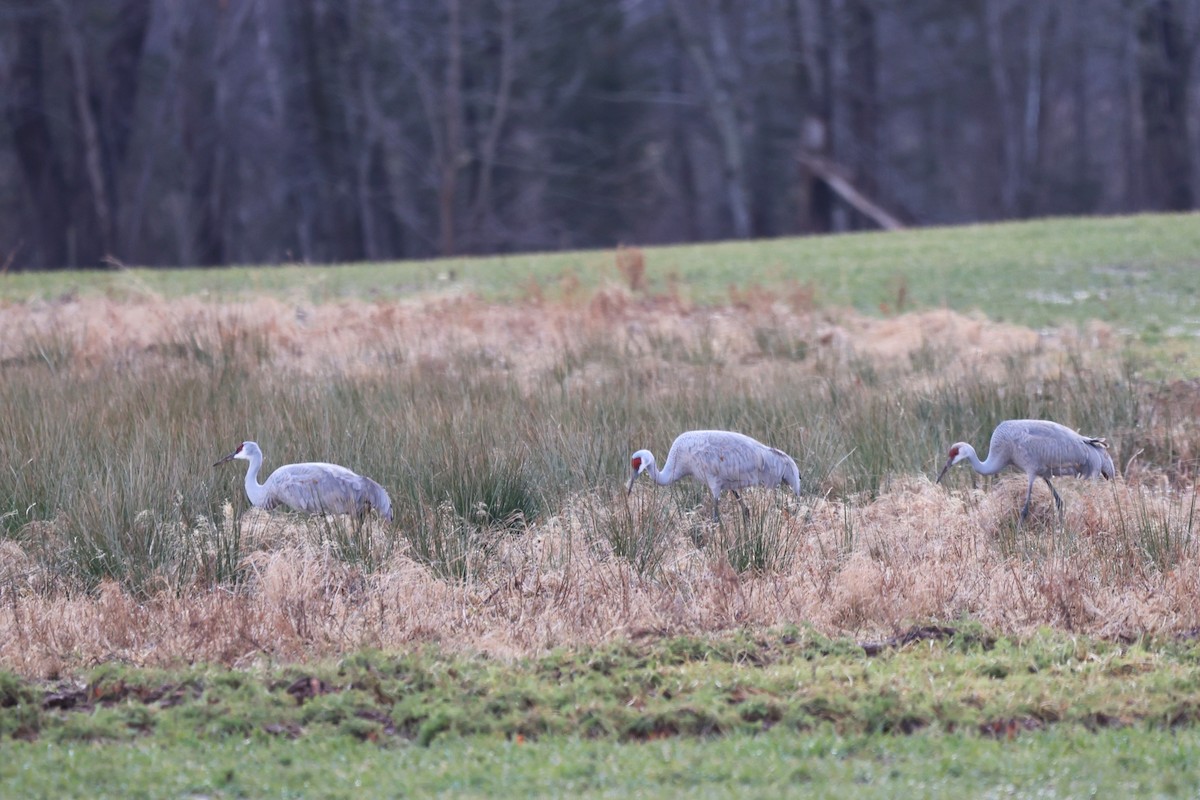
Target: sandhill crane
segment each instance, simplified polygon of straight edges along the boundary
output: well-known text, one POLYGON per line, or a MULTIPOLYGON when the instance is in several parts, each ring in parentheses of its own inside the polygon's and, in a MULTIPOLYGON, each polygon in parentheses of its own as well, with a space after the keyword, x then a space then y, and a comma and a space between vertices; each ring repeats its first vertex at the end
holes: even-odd
POLYGON ((234 459, 247 460, 249 464, 245 479, 245 488, 250 501, 254 506, 270 510, 282 505, 311 514, 349 514, 361 520, 372 507, 389 522, 393 519, 390 499, 386 491, 376 482, 339 465, 321 462, 311 462, 284 465, 274 470, 262 485, 256 481, 264 457, 258 444, 252 441, 244 441, 231 453, 215 463, 214 467, 234 459))
POLYGON ((787 484, 799 495, 801 479, 795 461, 785 453, 740 433, 716 430, 699 430, 682 433, 673 442, 662 470, 657 469, 654 455, 648 450, 639 450, 631 455, 632 472, 628 490, 630 494, 638 476, 646 471, 660 485, 668 485, 683 477, 692 477, 707 485, 713 496, 713 521, 719 521, 718 501, 721 491, 730 490, 748 515, 748 510, 738 493, 739 489, 759 485, 771 487, 787 484))
POLYGON ((939 483, 951 466, 967 459, 978 474, 994 475, 1007 466, 1013 466, 1025 472, 1029 481, 1026 500, 1020 514, 1020 523, 1028 516, 1034 480, 1040 476, 1051 490, 1060 518, 1063 513, 1063 501, 1050 482, 1050 477, 1067 475, 1085 478, 1102 477, 1110 480, 1116 473, 1105 439, 1084 436, 1068 427, 1051 421, 1022 419, 1002 421, 993 432, 986 461, 981 462, 971 444, 960 442, 951 446, 946 463, 936 479, 939 483))

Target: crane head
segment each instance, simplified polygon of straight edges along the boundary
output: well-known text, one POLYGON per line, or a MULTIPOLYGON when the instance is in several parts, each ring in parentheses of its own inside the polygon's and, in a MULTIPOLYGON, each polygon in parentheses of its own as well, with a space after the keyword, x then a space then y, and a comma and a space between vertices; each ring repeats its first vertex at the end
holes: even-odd
POLYGON ((940 482, 950 467, 967 458, 968 451, 973 452, 973 448, 967 443, 960 442, 951 446, 948 452, 948 459, 939 474, 936 482, 940 482))
POLYGON ((801 493, 801 483, 802 479, 799 473, 798 468, 794 460, 789 457, 785 465, 784 471, 781 477, 780 485, 790 487, 798 497, 801 493))
POLYGON ((250 460, 253 454, 257 453, 261 458, 261 451, 256 443, 251 441, 248 441, 240 443, 235 450, 213 464, 214 467, 234 459, 250 460))
POLYGON ((640 450, 631 455, 631 475, 627 493, 631 493, 635 481, 637 477, 655 462, 654 456, 647 450, 640 450))

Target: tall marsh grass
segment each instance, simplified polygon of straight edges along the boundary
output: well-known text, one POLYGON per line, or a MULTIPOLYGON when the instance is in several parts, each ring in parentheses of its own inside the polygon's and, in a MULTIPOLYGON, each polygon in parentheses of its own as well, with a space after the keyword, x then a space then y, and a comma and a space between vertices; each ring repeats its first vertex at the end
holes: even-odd
MULTIPOLYGON (((243 509, 242 466, 210 465, 244 438, 263 446, 267 471, 280 464, 314 459, 341 463, 384 484, 398 511, 395 530, 379 524, 352 530, 327 521, 321 535, 337 558, 373 570, 402 551, 445 577, 463 581, 482 573, 502 536, 518 536, 580 497, 592 498, 585 514, 595 535, 641 574, 653 574, 663 559, 660 540, 685 512, 703 502, 705 493, 694 487, 635 493, 632 506, 601 509, 628 476, 628 453, 647 446, 663 460, 675 434, 693 428, 740 429, 796 457, 807 496, 859 504, 881 496, 897 477, 935 473, 949 444, 964 438, 982 448, 995 424, 1008 417, 1045 416, 1109 438, 1117 454, 1137 445, 1146 463, 1180 452, 1180 429, 1161 434, 1148 422, 1152 409, 1129 372, 1097 370, 1070 356, 1049 372, 1037 353, 1013 352, 1000 371, 978 369, 948 346, 924 343, 906 359, 879 359, 852 350, 840 357, 800 327, 757 321, 743 329, 745 361, 730 349, 728 325, 704 319, 693 325, 614 337, 612 324, 581 326, 553 356, 504 354, 504 344, 451 346, 433 354, 396 356, 403 337, 379 334, 377 355, 367 340, 348 358, 305 371, 289 367, 271 323, 245 315, 166 327, 161 339, 137 351, 100 352, 39 334, 8 345, 0 379, 0 534, 28 546, 62 589, 89 588, 111 579, 137 592, 199 584, 234 585, 245 577, 240 561, 248 542, 223 511, 232 500, 243 509)), ((718 546, 738 573, 779 570, 792 559, 791 530, 776 504, 749 523, 731 522, 718 546)), ((961 487, 965 469, 948 480, 961 487)))
POLYGON ((601 557, 610 556, 626 561, 639 577, 652 577, 657 574, 665 562, 680 527, 680 520, 668 498, 661 493, 647 492, 628 493, 622 488, 617 491, 589 493, 576 504, 580 508, 586 537, 591 545, 599 550, 601 557))
POLYGON ((764 574, 784 572, 791 566, 795 553, 799 530, 790 512, 773 504, 764 508, 760 502, 755 509, 745 514, 736 512, 727 514, 723 523, 716 528, 708 544, 714 555, 739 575, 749 573, 764 574))
POLYGON ((1124 544, 1123 553, 1131 569, 1148 569, 1162 573, 1168 573, 1183 563, 1196 541, 1200 519, 1197 515, 1197 495, 1194 487, 1189 495, 1181 497, 1171 493, 1155 492, 1144 487, 1137 487, 1135 497, 1117 498, 1114 504, 1116 512, 1115 526, 1118 540, 1124 544))

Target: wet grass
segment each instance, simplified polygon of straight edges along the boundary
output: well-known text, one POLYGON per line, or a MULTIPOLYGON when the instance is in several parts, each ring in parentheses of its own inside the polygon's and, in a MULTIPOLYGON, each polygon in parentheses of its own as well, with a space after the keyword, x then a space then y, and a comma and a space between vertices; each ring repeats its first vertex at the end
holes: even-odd
POLYGON ((150 798, 166 796, 363 798, 407 796, 499 797, 595 797, 630 796, 725 798, 748 796, 835 798, 874 792, 894 798, 947 798, 999 796, 1016 798, 1118 796, 1189 797, 1200 776, 1194 756, 1200 737, 1196 730, 1074 730, 1032 731, 1013 741, 967 737, 842 737, 826 734, 798 737, 787 731, 725 737, 717 740, 673 739, 650 744, 574 738, 517 743, 482 736, 451 740, 430 748, 410 747, 381 751, 348 738, 252 743, 231 739, 210 743, 77 744, 72 746, 15 743, 9 750, 13 757, 0 764, 0 787, 13 796, 116 798, 150 798))
POLYGON ((883 648, 796 631, 746 632, 722 638, 680 638, 571 651, 510 663, 424 650, 402 655, 362 652, 332 663, 241 672, 202 667, 163 672, 106 666, 94 669, 80 683, 32 684, 0 672, 0 732, 8 757, 0 765, 0 787, 6 795, 100 796, 161 796, 163 791, 228 796, 286 795, 369 796, 439 792, 470 796, 589 795, 631 790, 725 796, 750 791, 829 794, 871 787, 895 796, 961 796, 990 790, 1023 797, 1051 788, 1070 794, 1099 789, 1170 794, 1189 792, 1200 772, 1190 752, 1198 743, 1195 725, 1200 691, 1194 673, 1200 656, 1194 643, 1150 639, 1126 645, 1046 633, 1021 641, 997 638, 969 624, 959 629, 921 628, 883 648))

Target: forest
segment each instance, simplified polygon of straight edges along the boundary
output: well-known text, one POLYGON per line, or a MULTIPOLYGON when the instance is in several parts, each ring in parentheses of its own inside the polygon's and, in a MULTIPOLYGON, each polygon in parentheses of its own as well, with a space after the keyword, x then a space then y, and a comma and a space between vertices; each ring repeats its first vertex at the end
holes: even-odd
POLYGON ((751 238, 1035 217, 1191 209, 1195 206, 1198 98, 1194 55, 1200 27, 1198 0, 441 0, 5 0, 0 13, 0 271, 101 267, 344 262, 751 238))

